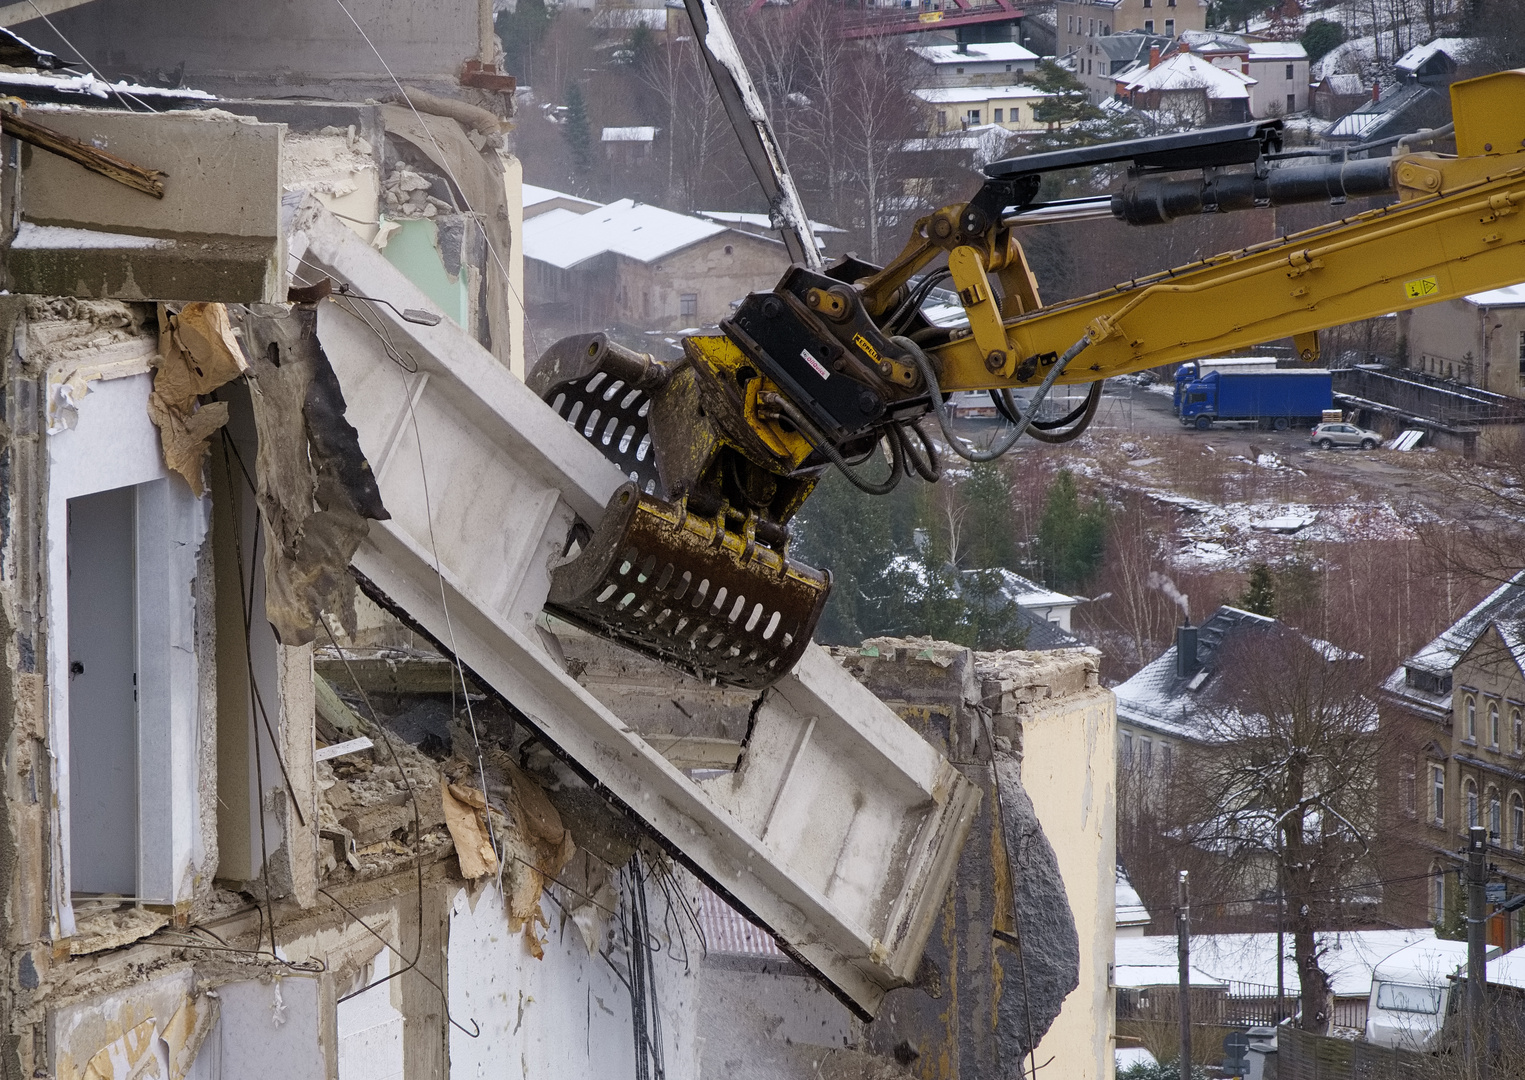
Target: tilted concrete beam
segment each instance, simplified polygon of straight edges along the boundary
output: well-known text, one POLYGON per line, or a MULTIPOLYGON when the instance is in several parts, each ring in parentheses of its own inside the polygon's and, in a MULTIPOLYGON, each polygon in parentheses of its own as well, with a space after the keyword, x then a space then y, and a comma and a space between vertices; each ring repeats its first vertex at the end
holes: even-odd
MULTIPOLYGON (((628 724, 579 685, 553 657, 534 626, 574 517, 595 524, 625 478, 498 361, 447 320, 434 328, 408 323, 378 304, 355 312, 335 300, 319 310, 319 333, 392 519, 374 523, 352 562, 375 596, 414 622, 505 700, 603 792, 645 824, 671 852, 774 933, 784 948, 822 976, 861 1016, 872 1016, 886 991, 911 980, 953 874, 979 795, 953 765, 815 646, 757 703, 750 737, 737 773, 703 785, 690 780, 628 724)), ((300 210, 291 243, 307 278, 321 272, 403 309, 433 306, 396 268, 327 213, 309 203, 300 210)))

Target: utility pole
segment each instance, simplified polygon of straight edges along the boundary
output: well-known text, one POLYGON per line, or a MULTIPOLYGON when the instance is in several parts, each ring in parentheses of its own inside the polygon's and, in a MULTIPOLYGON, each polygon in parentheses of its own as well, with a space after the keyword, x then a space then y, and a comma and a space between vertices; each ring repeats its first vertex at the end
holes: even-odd
POLYGON ((1468 855, 1467 935, 1468 951, 1465 1039, 1465 1056, 1469 1066, 1469 1075, 1480 1080, 1488 1080, 1487 1039, 1485 1022, 1486 944, 1485 930, 1486 832, 1482 825, 1472 825, 1469 830, 1467 851, 1468 855))
POLYGON ((1179 874, 1177 924, 1178 946, 1178 1002, 1180 1030, 1179 1080, 1191 1080, 1191 1039, 1189 953, 1189 905, 1188 872, 1183 870, 1179 874))

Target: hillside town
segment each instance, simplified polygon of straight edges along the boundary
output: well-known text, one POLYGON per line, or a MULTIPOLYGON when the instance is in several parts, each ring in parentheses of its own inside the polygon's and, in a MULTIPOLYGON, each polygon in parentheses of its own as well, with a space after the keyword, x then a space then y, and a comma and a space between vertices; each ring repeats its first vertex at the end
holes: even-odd
POLYGON ((1511 0, 758 0, 25 0, 0 3, 0 747, 0 1078, 7 1080, 380 1080, 421 1077, 587 1080, 1312 1080, 1525 1078, 1525 214, 1525 7, 1511 0))

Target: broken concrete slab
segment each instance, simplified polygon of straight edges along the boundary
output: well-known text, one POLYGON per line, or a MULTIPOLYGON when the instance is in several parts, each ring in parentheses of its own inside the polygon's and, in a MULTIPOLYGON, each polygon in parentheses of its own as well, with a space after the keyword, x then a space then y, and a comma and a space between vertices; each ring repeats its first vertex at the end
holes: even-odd
POLYGON ((155 199, 50 153, 23 146, 17 203, 21 224, 6 261, 11 291, 96 298, 259 302, 285 299, 283 232, 280 227, 281 163, 284 126, 209 112, 136 113, 102 110, 37 108, 31 112, 56 131, 167 175, 164 198, 155 199))

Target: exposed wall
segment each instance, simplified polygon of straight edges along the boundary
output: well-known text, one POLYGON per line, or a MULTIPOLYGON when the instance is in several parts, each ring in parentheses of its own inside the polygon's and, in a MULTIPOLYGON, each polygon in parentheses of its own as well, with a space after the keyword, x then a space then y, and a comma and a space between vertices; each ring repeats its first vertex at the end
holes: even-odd
POLYGON ((729 230, 650 264, 617 256, 612 311, 614 320, 631 326, 657 330, 673 330, 712 325, 731 315, 733 303, 753 291, 772 288, 789 264, 782 244, 729 230), (682 315, 682 295, 694 295, 696 307, 694 315, 682 315))
POLYGON ((491 0, 449 0, 430 4, 400 3, 395 0, 350 0, 344 5, 303 0, 203 0, 139 0, 133 4, 102 0, 53 17, 53 22, 75 47, 66 46, 40 19, 13 28, 30 41, 69 57, 81 52, 109 75, 150 78, 160 73, 178 74, 188 85, 234 96, 307 96, 354 101, 358 84, 394 89, 381 61, 365 40, 367 35, 398 78, 404 81, 457 75, 466 59, 492 59, 491 0), (345 6, 365 33, 349 20, 345 6))
POLYGON ((1113 961, 1116 841, 1115 739, 1116 723, 1113 694, 1099 687, 1030 707, 1022 713, 1023 751, 1022 779, 1042 825, 1055 849, 1080 940, 1081 986, 1067 998, 1056 1022, 1038 1046, 1037 1059, 1041 1064, 1053 1055, 1055 1075, 1081 1080, 1105 1080, 1111 1076, 1113 1060, 1112 1038, 1116 1012, 1107 974, 1113 961))
POLYGON ((1525 376, 1522 372, 1522 335, 1525 331, 1525 305, 1485 307, 1461 298, 1398 313, 1400 340, 1406 342, 1407 366, 1441 377, 1450 378, 1497 393, 1517 397, 1525 396, 1525 376))

